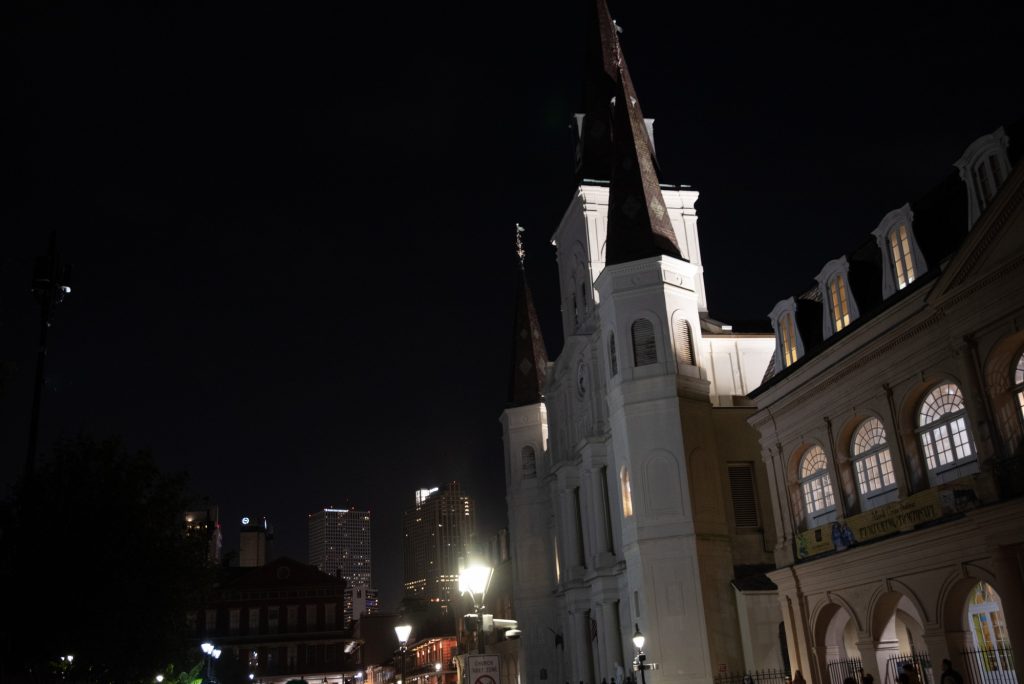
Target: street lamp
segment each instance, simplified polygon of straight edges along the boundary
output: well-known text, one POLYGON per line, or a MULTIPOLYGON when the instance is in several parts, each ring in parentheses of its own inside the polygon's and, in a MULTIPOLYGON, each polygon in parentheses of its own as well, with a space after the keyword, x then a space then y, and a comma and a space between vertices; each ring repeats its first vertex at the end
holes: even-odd
POLYGON ((407 645, 412 629, 412 625, 406 624, 396 625, 394 629, 398 640, 400 644, 401 662, 401 684, 406 684, 406 657, 407 645))
POLYGON ((636 656, 634 662, 634 669, 640 670, 641 684, 646 684, 645 677, 645 672, 648 667, 646 664, 646 655, 643 651, 643 646, 645 642, 645 638, 639 629, 638 623, 636 624, 634 634, 632 640, 636 650, 636 656))
POLYGON ((164 680, 164 675, 160 674, 159 674, 155 676, 155 681, 157 684, 161 684, 164 680))
POLYGON ((474 610, 477 620, 478 653, 485 653, 483 618, 484 598, 493 573, 492 567, 477 563, 462 569, 459 573, 459 592, 464 595, 468 593, 474 605, 474 610))
POLYGON ((442 663, 438 662, 434 664, 434 669, 437 676, 437 684, 441 684, 441 677, 442 663))
POLYGON ((207 657, 207 671, 206 680, 211 682, 214 681, 212 669, 212 663, 214 659, 219 659, 222 651, 209 642, 203 642, 200 646, 202 651, 207 657))

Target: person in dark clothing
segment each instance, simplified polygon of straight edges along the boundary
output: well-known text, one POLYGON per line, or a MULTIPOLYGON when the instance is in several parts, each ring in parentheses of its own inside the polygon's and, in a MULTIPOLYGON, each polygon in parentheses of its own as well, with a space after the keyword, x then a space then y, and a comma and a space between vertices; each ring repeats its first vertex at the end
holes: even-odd
POLYGON ((939 684, 963 684, 963 676, 953 668, 952 663, 949 659, 942 659, 942 668, 940 676, 939 684))

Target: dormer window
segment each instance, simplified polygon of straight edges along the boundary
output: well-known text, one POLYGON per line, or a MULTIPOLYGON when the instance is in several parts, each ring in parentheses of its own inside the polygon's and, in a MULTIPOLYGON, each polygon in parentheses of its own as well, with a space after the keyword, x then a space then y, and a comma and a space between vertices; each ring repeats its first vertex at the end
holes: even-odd
POLYGON ((883 297, 887 298, 909 286, 923 275, 927 270, 927 265, 914 236, 913 227, 913 213, 908 204, 887 214, 873 233, 882 255, 883 265, 883 297))
POLYGON ((1009 174, 1011 169, 1007 153, 1008 139, 1002 127, 993 133, 983 136, 970 145, 955 165, 959 171, 961 179, 965 182, 968 192, 968 228, 969 230, 994 199, 1000 187, 1009 174))
POLYGON ((823 336, 826 338, 843 330, 859 315, 856 304, 849 287, 849 263, 845 256, 829 261, 816 278, 820 288, 825 312, 823 319, 823 336))
POLYGON ((776 351, 775 358, 776 368, 786 368, 794 364, 803 353, 803 346, 796 323, 796 304, 793 297, 778 303, 769 315, 776 334, 776 351))

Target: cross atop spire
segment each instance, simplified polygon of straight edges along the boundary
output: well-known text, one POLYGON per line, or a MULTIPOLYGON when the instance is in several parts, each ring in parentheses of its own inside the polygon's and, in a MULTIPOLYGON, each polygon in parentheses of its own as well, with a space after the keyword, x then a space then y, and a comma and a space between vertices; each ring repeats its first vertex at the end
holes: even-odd
POLYGON ((542 402, 548 359, 539 321, 533 303, 524 268, 525 254, 522 238, 525 229, 516 223, 516 253, 519 259, 520 269, 520 277, 517 284, 514 350, 508 401, 511 406, 524 406, 542 402))

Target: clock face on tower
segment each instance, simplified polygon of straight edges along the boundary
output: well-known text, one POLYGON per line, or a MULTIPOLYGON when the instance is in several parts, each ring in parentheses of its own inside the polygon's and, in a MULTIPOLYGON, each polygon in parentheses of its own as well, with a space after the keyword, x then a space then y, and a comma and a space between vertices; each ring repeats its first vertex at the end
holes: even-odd
POLYGON ((585 363, 580 362, 577 371, 577 391, 579 396, 582 397, 585 395, 587 388, 587 375, 585 363))

